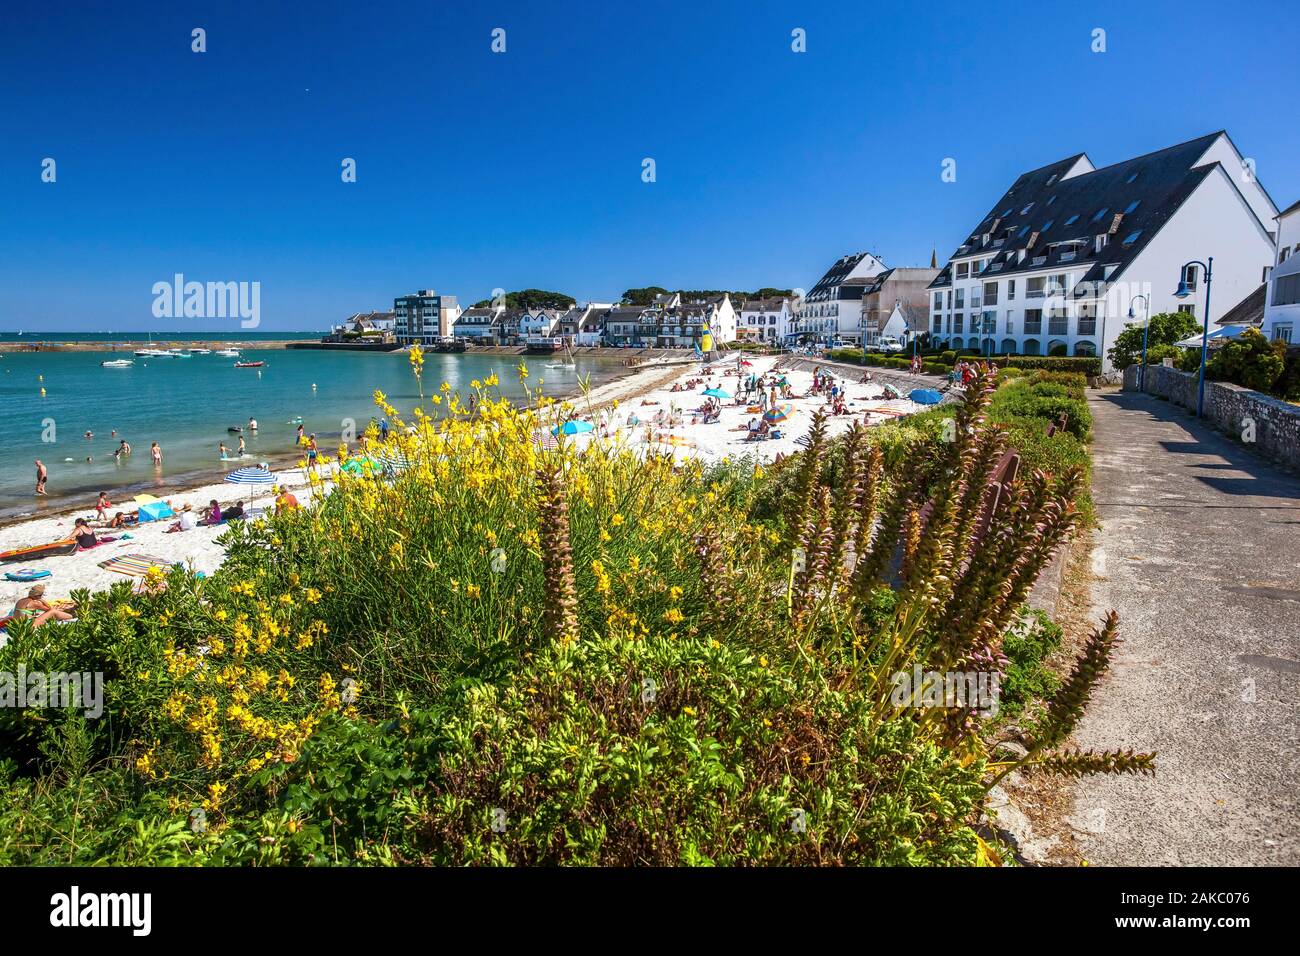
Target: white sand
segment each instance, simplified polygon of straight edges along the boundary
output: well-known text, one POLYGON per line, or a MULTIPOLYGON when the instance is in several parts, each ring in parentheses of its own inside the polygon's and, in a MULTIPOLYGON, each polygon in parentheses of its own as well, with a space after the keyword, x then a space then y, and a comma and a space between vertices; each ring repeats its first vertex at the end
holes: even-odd
MULTIPOLYGON (((780 426, 782 438, 745 442, 747 423, 757 415, 725 399, 720 422, 699 425, 690 411, 706 402, 702 392, 712 384, 735 396, 740 386, 734 359, 705 366, 697 361, 652 364, 570 400, 579 413, 599 424, 596 430, 573 439, 580 444, 596 441, 616 442, 632 448, 712 461, 749 456, 767 462, 800 450, 797 440, 806 434, 818 409, 830 410, 823 396, 806 397, 812 382, 811 370, 784 371, 795 398, 778 402, 794 406, 794 415, 780 426), (674 406, 681 411, 682 424, 670 428, 652 424, 656 413, 674 406), (688 391, 672 392, 672 385, 696 378, 705 380, 688 391), (641 420, 639 425, 628 427, 630 414, 641 420)), ((222 525, 166 534, 172 518, 125 529, 131 537, 71 555, 0 565, 0 573, 22 569, 48 569, 53 576, 42 580, 48 599, 64 598, 76 589, 102 590, 119 581, 137 580, 99 567, 99 563, 118 555, 140 553, 210 574, 224 561, 224 550, 214 541, 227 529, 222 525)), ((841 434, 856 420, 877 424, 921 408, 908 400, 883 400, 883 385, 858 383, 861 371, 825 366, 847 390, 849 414, 828 418, 828 434, 841 434)), ((123 533, 98 529, 92 504, 86 511, 60 516, 38 518, 0 528, 0 551, 28 547, 71 537, 76 516, 87 518, 104 536, 123 533)), ((247 510, 268 509, 273 505, 270 487, 218 483, 164 496, 177 511, 187 502, 198 512, 213 499, 224 505, 243 499, 247 510)), ((278 471, 281 484, 293 491, 303 506, 311 506, 304 470, 295 468, 278 471)), ((0 616, 6 615, 31 584, 0 580, 0 616)), ((754 356, 742 373, 770 374, 779 361, 775 356, 754 356)), ((110 513, 135 510, 131 502, 114 500, 110 513)), ((544 368, 530 368, 534 375, 544 377, 544 368)))

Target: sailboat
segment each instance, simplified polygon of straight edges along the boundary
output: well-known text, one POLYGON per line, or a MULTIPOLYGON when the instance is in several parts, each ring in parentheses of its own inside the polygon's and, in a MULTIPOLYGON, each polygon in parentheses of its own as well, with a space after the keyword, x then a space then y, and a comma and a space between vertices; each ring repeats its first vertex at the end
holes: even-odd
POLYGON ((166 351, 152 348, 152 336, 150 332, 148 335, 148 347, 133 351, 136 356, 160 358, 167 358, 174 357, 172 354, 166 351))

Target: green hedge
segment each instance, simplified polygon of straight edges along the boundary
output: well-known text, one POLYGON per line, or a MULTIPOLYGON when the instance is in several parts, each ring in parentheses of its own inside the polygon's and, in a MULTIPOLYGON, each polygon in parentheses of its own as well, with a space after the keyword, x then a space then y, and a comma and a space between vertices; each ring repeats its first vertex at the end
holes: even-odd
POLYGON ((1001 365, 1004 361, 1007 366, 1021 368, 1079 372, 1085 375, 1099 375, 1101 371, 1101 357, 1084 357, 1080 356, 1064 357, 1040 356, 1024 356, 1016 355, 997 360, 1001 365))

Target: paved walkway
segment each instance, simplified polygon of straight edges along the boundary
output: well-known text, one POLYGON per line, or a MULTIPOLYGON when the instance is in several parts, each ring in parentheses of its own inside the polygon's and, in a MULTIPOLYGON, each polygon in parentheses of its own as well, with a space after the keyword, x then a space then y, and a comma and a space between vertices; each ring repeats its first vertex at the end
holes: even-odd
POLYGON ((1122 643, 1074 738, 1082 748, 1158 750, 1158 773, 1152 777, 1092 777, 1075 784, 1075 807, 1070 819, 1085 859, 1101 865, 1271 865, 1300 863, 1300 511, 1300 481, 1204 426, 1178 406, 1136 393, 1094 391, 1088 400, 1096 420, 1094 496, 1102 526, 1093 565, 1099 579, 1091 596, 1097 616, 1110 607, 1119 611, 1122 643))

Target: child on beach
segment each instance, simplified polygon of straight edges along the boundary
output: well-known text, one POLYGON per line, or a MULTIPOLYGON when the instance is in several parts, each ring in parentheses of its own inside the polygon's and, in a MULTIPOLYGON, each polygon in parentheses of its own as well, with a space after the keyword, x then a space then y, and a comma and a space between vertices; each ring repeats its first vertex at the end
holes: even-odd
POLYGON ((219 444, 219 451, 221 460, 227 460, 228 456, 228 449, 223 440, 219 444))
POLYGON ((240 457, 244 456, 246 452, 246 446, 244 437, 241 435, 239 438, 239 443, 238 452, 240 457))
POLYGON ((107 509, 111 507, 112 503, 109 499, 106 492, 100 491, 95 507, 97 518, 102 522, 107 521, 107 509))

